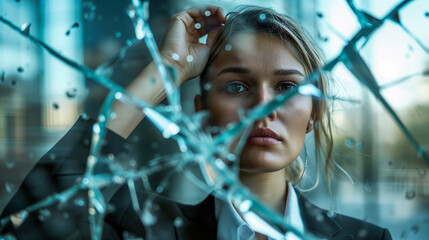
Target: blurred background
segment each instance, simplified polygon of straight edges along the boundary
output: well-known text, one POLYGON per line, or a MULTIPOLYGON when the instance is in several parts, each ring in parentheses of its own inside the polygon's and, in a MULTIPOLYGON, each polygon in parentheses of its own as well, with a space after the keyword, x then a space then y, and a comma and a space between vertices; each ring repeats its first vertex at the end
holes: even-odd
MULTIPOLYGON (((332 95, 357 101, 352 102, 342 101, 333 101, 334 137, 334 158, 347 174, 338 169, 332 176, 332 194, 327 194, 328 190, 322 166, 317 169, 311 160, 303 180, 299 185, 300 189, 307 189, 315 184, 317 170, 321 174, 320 183, 314 191, 304 193, 317 205, 381 225, 389 229, 395 239, 425 239, 429 234, 429 166, 412 146, 388 113, 372 94, 340 63, 333 70, 332 95)), ((82 113, 95 119, 108 91, 93 81, 87 79, 4 25, 0 23, 0 213, 25 176, 41 156, 49 150, 67 131, 82 113)), ((104 66, 101 72, 122 86, 127 86, 131 81, 151 59, 144 43, 131 44, 135 38, 132 23, 126 13, 131 1, 124 0, 107 1, 99 0, 1 0, 0 5, 0 15, 17 25, 29 29, 30 34, 44 41, 62 54, 93 69, 104 66)), ((422 46, 429 49, 429 3, 425 0, 415 0, 399 12, 404 28, 388 20, 359 51, 382 88, 381 92, 427 153, 429 148, 429 55, 422 46), (411 76, 403 81, 396 81, 411 76)), ((289 0, 249 1, 155 0, 150 2, 150 25, 159 44, 169 19, 172 14, 196 5, 211 4, 221 6, 227 11, 240 4, 265 6, 290 15, 303 25, 324 52, 328 60, 336 56, 347 42, 360 29, 359 22, 344 0, 317 0, 297 1, 289 0)), ((150 123, 143 121, 129 139, 136 146, 149 146, 143 149, 136 147, 135 151, 140 161, 144 162, 157 156, 177 151, 177 144, 164 139, 150 123)), ((355 0, 356 6, 380 19, 400 1, 388 0, 374 1, 366 0, 355 0)), ((184 111, 190 114, 193 110, 193 97, 198 91, 198 78, 184 84, 181 90, 184 111)), ((312 156, 312 135, 306 143, 312 156)))

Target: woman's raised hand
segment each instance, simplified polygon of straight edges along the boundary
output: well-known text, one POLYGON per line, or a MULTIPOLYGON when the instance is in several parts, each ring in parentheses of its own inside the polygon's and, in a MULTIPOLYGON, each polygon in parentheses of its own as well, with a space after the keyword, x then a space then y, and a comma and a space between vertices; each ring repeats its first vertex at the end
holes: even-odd
MULTIPOLYGON (((160 48, 161 56, 166 63, 171 65, 177 69, 180 80, 180 83, 198 76, 202 71, 207 63, 212 43, 223 22, 225 22, 225 17, 221 8, 210 6, 208 7, 198 7, 173 15, 170 20, 166 33, 160 48), (199 43, 199 39, 208 33, 207 44, 199 43)), ((130 93, 136 97, 149 103, 155 105, 162 101, 166 95, 162 81, 159 76, 157 67, 154 61, 148 64, 126 89, 130 93)), ((116 113, 117 117, 109 121, 108 128, 125 138, 127 138, 143 118, 143 113, 127 106, 116 100, 112 110, 116 113)))
POLYGON ((214 38, 226 19, 221 8, 212 6, 196 7, 176 14, 171 17, 168 27, 160 48, 160 52, 163 59, 169 64, 177 68, 181 84, 182 83, 197 76, 201 73, 207 63, 210 50, 214 38), (199 39, 208 33, 206 44, 200 43, 199 39))

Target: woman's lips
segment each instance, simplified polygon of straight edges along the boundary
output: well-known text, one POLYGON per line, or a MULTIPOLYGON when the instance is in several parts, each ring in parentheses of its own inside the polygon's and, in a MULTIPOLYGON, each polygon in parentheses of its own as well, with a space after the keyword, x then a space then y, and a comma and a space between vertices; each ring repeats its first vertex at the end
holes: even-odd
POLYGON ((247 140, 247 144, 251 144, 263 146, 276 144, 282 141, 279 135, 274 131, 269 128, 257 128, 253 130, 252 130, 247 140))

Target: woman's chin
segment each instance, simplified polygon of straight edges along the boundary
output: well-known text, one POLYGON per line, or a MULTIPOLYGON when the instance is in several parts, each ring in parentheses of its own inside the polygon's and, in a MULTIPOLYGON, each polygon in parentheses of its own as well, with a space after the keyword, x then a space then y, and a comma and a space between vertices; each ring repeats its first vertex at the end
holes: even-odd
POLYGON ((280 156, 276 156, 271 153, 262 153, 246 154, 242 154, 240 158, 240 171, 250 173, 256 173, 273 172, 278 171, 285 168, 288 164, 285 158, 280 156))

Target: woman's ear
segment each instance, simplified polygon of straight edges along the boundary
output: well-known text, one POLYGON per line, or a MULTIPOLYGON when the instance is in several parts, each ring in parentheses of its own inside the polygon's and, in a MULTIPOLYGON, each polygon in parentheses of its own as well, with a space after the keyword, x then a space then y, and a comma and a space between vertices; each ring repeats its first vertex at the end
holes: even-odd
POLYGON ((204 109, 204 105, 202 101, 202 96, 200 95, 196 95, 194 98, 194 102, 195 112, 198 112, 204 109))
POLYGON ((314 121, 311 117, 310 119, 307 126, 306 131, 306 133, 308 133, 312 131, 314 127, 314 121))

